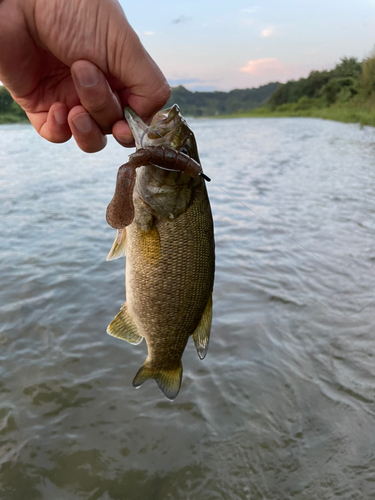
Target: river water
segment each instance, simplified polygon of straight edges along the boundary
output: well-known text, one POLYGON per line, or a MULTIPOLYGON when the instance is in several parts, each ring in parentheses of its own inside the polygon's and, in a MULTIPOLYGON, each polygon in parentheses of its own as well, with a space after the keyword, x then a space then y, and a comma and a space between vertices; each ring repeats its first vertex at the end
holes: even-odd
POLYGON ((115 233, 105 222, 105 208, 112 197, 117 169, 129 154, 111 139, 104 151, 94 155, 83 154, 72 141, 62 145, 48 144, 27 125, 0 126, 0 498, 8 500, 149 500, 372 499, 375 493, 375 129, 314 119, 277 119, 189 120, 197 139, 204 170, 214 181, 208 184, 215 225, 217 267, 214 294, 214 314, 209 353, 204 361, 199 360, 191 340, 183 356, 184 375, 181 391, 174 403, 166 400, 152 380, 136 391, 130 383, 146 357, 146 345, 132 346, 104 333, 124 299, 124 259, 105 262, 115 233))

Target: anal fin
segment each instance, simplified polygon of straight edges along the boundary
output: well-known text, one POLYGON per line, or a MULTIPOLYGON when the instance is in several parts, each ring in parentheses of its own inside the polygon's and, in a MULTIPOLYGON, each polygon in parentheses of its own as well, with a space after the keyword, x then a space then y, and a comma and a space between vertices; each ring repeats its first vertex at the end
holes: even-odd
POLYGON ((110 251, 106 258, 107 261, 115 260, 121 257, 125 256, 126 242, 126 229, 124 228, 122 229, 118 229, 117 232, 114 242, 110 251))
POLYGON ((112 336, 122 339, 132 344, 136 345, 140 343, 143 339, 139 334, 136 326, 128 311, 127 305, 128 304, 124 303, 120 311, 113 320, 107 328, 107 333, 112 336))
POLYGON ((211 293, 205 309, 198 325, 192 336, 197 350, 198 355, 200 359, 204 359, 207 353, 209 344, 209 340, 212 318, 212 293, 211 293))
POLYGON ((137 373, 133 381, 133 386, 138 389, 146 380, 153 378, 167 399, 174 400, 178 394, 181 386, 182 374, 182 366, 181 362, 176 369, 166 370, 154 369, 148 365, 147 360, 137 373))

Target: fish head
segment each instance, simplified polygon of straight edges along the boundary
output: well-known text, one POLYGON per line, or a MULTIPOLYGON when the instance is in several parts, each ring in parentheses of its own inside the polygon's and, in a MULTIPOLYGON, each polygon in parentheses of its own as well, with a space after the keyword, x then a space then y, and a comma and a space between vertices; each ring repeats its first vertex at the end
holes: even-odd
POLYGON ((137 149, 149 146, 165 146, 184 153, 200 163, 197 146, 194 134, 181 114, 178 105, 174 104, 169 108, 162 110, 155 114, 149 126, 129 107, 125 107, 125 116, 134 137, 137 149))

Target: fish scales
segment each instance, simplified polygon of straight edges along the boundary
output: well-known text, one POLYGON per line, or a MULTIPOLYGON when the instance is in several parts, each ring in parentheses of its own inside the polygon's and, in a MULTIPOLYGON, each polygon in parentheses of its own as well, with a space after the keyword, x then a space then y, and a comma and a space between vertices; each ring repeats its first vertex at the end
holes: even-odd
MULTIPOLYGON (((203 202, 208 199, 205 193, 205 187, 202 182, 194 191, 194 199, 186 211, 174 220, 155 220, 154 224, 160 237, 160 257, 156 259, 147 258, 147 250, 152 251, 154 246, 159 244, 152 239, 146 239, 146 243, 152 248, 144 248, 144 233, 137 223, 137 210, 141 210, 136 204, 136 213, 134 221, 127 229, 127 256, 126 291, 137 289, 136 295, 127 293, 128 308, 139 328, 139 332, 147 341, 150 356, 155 367, 176 368, 179 364, 189 336, 194 332, 201 318, 212 291, 212 275, 214 271, 213 227, 209 204, 203 202)), ((148 210, 144 204, 142 210, 148 210)))

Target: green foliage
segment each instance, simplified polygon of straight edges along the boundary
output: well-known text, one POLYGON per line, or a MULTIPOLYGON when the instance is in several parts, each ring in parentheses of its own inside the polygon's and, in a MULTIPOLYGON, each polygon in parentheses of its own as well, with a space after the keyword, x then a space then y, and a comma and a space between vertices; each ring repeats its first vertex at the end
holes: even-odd
POLYGON ((249 111, 262 105, 267 101, 280 84, 276 82, 265 85, 258 88, 248 89, 238 89, 228 92, 192 92, 181 86, 172 88, 172 95, 166 106, 168 107, 175 103, 179 105, 182 114, 186 116, 218 116, 249 111))
MULTIPOLYGON (((299 103, 307 109, 311 107, 321 107, 325 101, 325 105, 330 105, 336 102, 348 102, 358 91, 358 87, 363 68, 363 64, 359 63, 357 59, 344 57, 339 64, 338 63, 332 71, 312 71, 307 78, 302 78, 297 81, 292 80, 280 86, 274 93, 269 100, 268 104, 271 110, 278 110, 281 105, 292 103, 299 103), (308 107, 307 100, 300 102, 302 98, 310 99, 308 107)), ((374 66, 374 76, 375 74, 375 64, 374 66)))
POLYGON ((375 91, 375 49, 371 56, 366 59, 362 62, 362 72, 359 83, 360 85, 360 89, 365 98, 369 98, 375 91))
POLYGON ((292 80, 280 86, 270 98, 269 103, 271 109, 275 109, 279 106, 286 103, 296 103, 304 96, 311 99, 319 96, 319 91, 329 80, 329 72, 325 71, 321 72, 316 71, 312 71, 308 77, 309 78, 302 78, 297 81, 292 80))
POLYGON ((4 86, 0 86, 0 112, 1 114, 10 113, 12 108, 13 100, 9 92, 4 86))
POLYGON ((346 102, 350 100, 353 96, 357 94, 358 80, 350 76, 345 76, 347 77, 335 78, 335 77, 329 80, 329 82, 323 86, 321 90, 321 94, 324 98, 327 104, 330 105, 336 102, 346 102))
POLYGON ((360 63, 356 58, 342 58, 332 71, 313 71, 307 78, 296 81, 290 81, 280 86, 271 97, 266 105, 259 110, 252 111, 250 116, 307 116, 349 122, 355 122, 365 125, 375 126, 375 49, 371 56, 360 63), (263 110, 268 107, 268 114, 263 110))
POLYGON ((14 101, 9 92, 4 86, 0 86, 0 123, 14 123, 27 120, 26 114, 20 106, 14 101))

